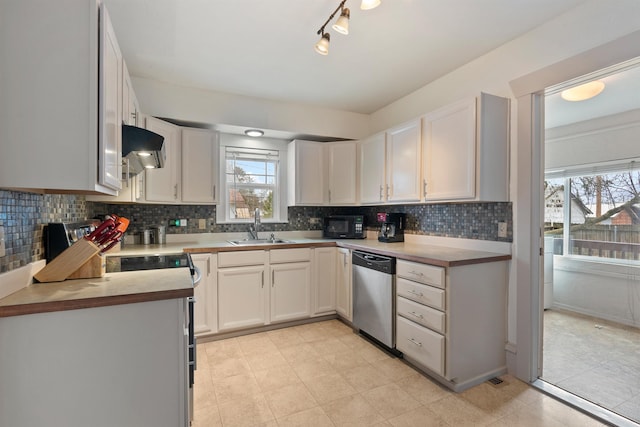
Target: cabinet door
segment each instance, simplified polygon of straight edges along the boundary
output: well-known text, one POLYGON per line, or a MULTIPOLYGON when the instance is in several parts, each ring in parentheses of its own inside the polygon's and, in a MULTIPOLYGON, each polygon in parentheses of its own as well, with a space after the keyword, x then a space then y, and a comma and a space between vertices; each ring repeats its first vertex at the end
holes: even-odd
POLYGON ((195 334, 213 333, 217 332, 217 283, 216 278, 212 273, 215 269, 215 258, 210 254, 193 254, 192 258, 194 265, 200 271, 201 279, 194 289, 195 304, 194 305, 194 326, 195 334))
POLYGON ((352 322, 352 299, 351 250, 343 248, 338 248, 337 251, 336 274, 336 310, 339 315, 352 322))
POLYGON ((356 192, 357 186, 357 142, 341 142, 327 145, 328 169, 328 203, 334 205, 348 205, 357 203, 357 196, 356 192))
POLYGON ((229 268, 219 268, 217 276, 218 280, 218 302, 219 330, 222 331, 264 325, 266 321, 265 292, 265 271, 264 266, 260 266, 229 268))
POLYGON ((360 202, 364 204, 384 202, 386 198, 385 175, 385 134, 381 133, 372 136, 360 142, 360 202))
POLYGON ((406 201, 419 201, 421 197, 420 188, 421 146, 421 128, 419 119, 390 130, 386 134, 387 142, 386 146, 387 174, 387 201, 393 202, 406 201))
POLYGON ((336 248, 328 247, 330 248, 314 248, 313 302, 312 314, 315 315, 334 313, 336 309, 336 248))
POLYGON ((101 18, 101 46, 102 62, 99 89, 101 102, 99 116, 101 120, 99 140, 99 184, 118 190, 121 188, 121 155, 122 151, 121 130, 122 80, 122 56, 106 8, 102 8, 101 18))
POLYGON ((212 204, 217 201, 218 151, 217 133, 209 130, 192 129, 184 128, 182 132, 182 175, 181 185, 182 195, 182 202, 189 203, 212 204))
POLYGON ((164 202, 175 203, 180 200, 180 191, 178 183, 178 172, 180 165, 180 128, 167 122, 149 116, 146 120, 146 128, 163 136, 166 154, 166 158, 164 167, 159 169, 149 169, 145 170, 146 178, 145 176, 146 186, 145 197, 147 202, 164 202))
POLYGON ((325 201, 325 168, 324 149, 323 144, 317 142, 296 140, 289 144, 288 185, 289 183, 289 205, 322 205, 325 201))
POLYGON ((425 201, 467 199, 475 198, 476 176, 476 118, 475 97, 449 106, 423 117, 423 196, 425 201))
POLYGON ((310 316, 311 265, 308 261, 303 263, 277 264, 271 266, 271 310, 270 321, 277 322, 305 318, 310 316))
POLYGON ((136 126, 137 124, 137 115, 139 108, 137 99, 135 95, 126 63, 122 60, 122 122, 129 125, 136 126))

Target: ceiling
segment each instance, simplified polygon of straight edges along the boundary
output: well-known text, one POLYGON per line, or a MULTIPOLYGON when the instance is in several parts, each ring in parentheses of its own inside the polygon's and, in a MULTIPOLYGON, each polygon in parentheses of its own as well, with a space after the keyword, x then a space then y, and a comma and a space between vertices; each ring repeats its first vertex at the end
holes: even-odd
POLYGON ((320 56, 313 48, 319 37, 316 32, 338 5, 340 0, 105 0, 121 49, 131 75, 206 90, 370 114, 583 2, 578 0, 383 0, 380 7, 369 11, 359 10, 359 0, 348 0, 346 6, 351 9, 350 34, 345 37, 326 26, 331 35, 329 56, 320 56))
POLYGON ((545 96, 545 125, 547 129, 574 123, 612 115, 640 108, 640 58, 626 63, 622 69, 613 72, 606 70, 593 73, 592 78, 581 78, 576 84, 566 85, 558 85, 561 87, 545 96), (561 89, 581 84, 592 79, 596 79, 605 83, 605 88, 601 93, 590 99, 577 102, 564 101, 561 97, 561 89))

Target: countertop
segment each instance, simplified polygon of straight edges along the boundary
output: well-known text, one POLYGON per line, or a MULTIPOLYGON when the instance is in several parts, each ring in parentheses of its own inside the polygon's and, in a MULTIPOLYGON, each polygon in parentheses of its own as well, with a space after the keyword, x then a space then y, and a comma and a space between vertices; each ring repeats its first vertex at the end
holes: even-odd
POLYGON ((286 249, 302 247, 331 247, 335 246, 372 252, 402 259, 444 267, 452 267, 472 264, 510 260, 512 255, 507 254, 451 247, 440 245, 419 244, 406 242, 390 243, 385 243, 372 239, 347 239, 341 240, 319 239, 289 239, 290 243, 281 243, 269 245, 248 245, 236 246, 226 241, 170 243, 163 245, 127 245, 121 251, 108 254, 111 255, 140 255, 178 253, 183 251, 191 254, 204 253, 214 253, 232 251, 286 249))
POLYGON ((177 269, 151 270, 127 272, 109 273, 100 278, 67 280, 62 282, 34 283, 0 300, 0 317, 88 308, 189 297, 193 295, 193 285, 189 270, 185 268, 177 269))

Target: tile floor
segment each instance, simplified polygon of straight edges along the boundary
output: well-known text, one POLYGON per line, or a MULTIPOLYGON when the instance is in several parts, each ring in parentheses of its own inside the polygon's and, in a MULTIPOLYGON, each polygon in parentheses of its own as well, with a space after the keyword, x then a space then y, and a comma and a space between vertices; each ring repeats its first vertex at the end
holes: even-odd
POLYGON ((231 426, 235 427, 284 426, 503 426, 598 426, 602 424, 542 393, 509 375, 502 377, 504 382, 498 386, 484 383, 459 394, 448 391, 396 358, 390 356, 352 332, 351 328, 336 320, 332 320, 206 343, 198 344, 198 367, 195 380, 194 427, 231 426))
POLYGON ((622 325, 595 318, 561 310, 546 310, 544 314, 543 380, 635 421, 640 423, 640 329, 622 325))

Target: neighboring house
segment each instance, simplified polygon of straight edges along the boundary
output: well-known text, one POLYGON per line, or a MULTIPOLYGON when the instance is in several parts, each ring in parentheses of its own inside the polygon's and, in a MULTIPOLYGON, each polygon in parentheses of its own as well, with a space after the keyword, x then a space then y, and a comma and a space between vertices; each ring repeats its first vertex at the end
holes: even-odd
MULTIPOLYGON (((550 224, 563 224, 564 216, 564 189, 563 185, 558 187, 547 187, 545 190, 545 223, 550 224)), ((571 223, 576 224, 583 224, 588 216, 593 215, 593 212, 579 200, 579 199, 572 195, 571 198, 571 211, 572 219, 571 223)))
POLYGON ((640 204, 635 204, 625 208, 613 216, 611 218, 611 224, 616 225, 640 225, 640 204))

